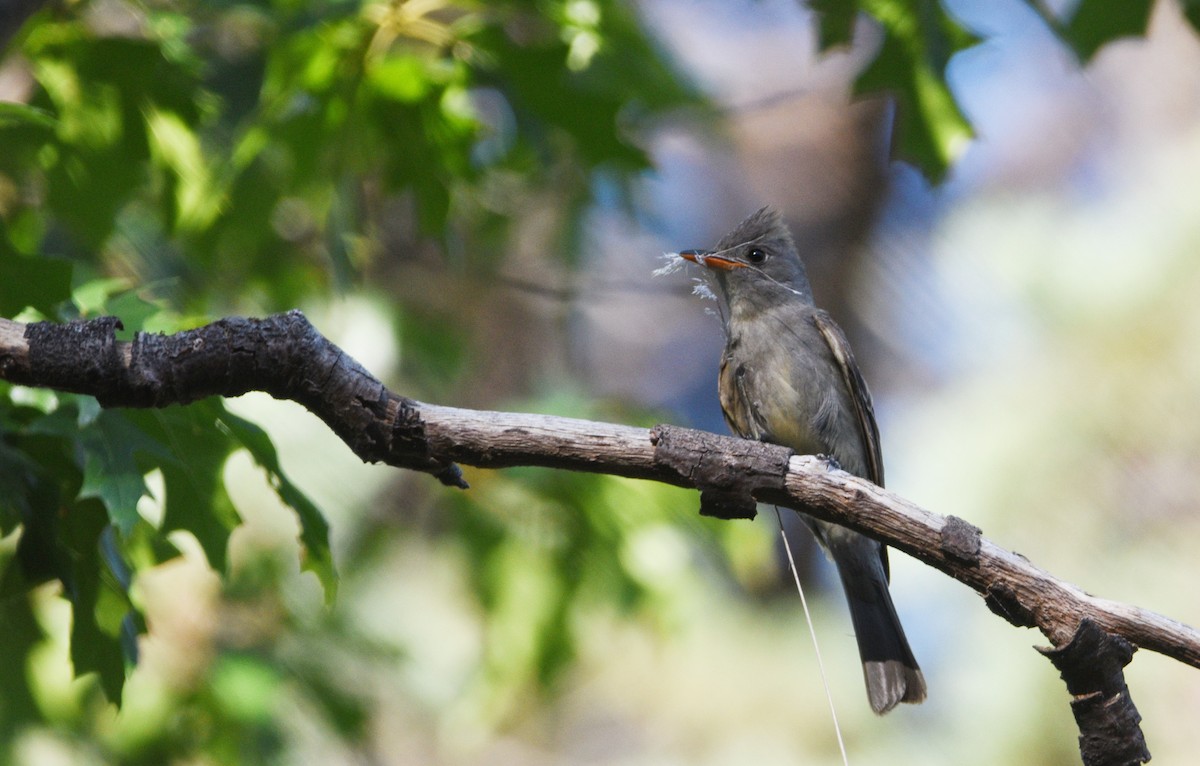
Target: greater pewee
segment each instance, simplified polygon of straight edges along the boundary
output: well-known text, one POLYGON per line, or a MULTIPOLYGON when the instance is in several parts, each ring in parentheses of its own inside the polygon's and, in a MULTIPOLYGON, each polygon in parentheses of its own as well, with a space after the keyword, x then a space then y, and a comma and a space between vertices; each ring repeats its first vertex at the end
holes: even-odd
MULTIPOLYGON (((682 258, 704 265, 712 272, 725 306, 726 343, 719 370, 719 399, 727 424, 740 436, 787 446, 802 454, 828 454, 847 471, 883 486, 883 473, 878 432, 870 396, 844 335, 828 314, 815 306, 809 282, 791 235, 776 212, 764 207, 742 222, 711 250, 682 251, 682 258)), ((888 590, 889 573, 886 547, 853 530, 801 515, 835 564, 845 591, 861 657, 870 705, 877 714, 884 714, 901 702, 920 703, 926 696, 925 681, 908 644, 888 590)))

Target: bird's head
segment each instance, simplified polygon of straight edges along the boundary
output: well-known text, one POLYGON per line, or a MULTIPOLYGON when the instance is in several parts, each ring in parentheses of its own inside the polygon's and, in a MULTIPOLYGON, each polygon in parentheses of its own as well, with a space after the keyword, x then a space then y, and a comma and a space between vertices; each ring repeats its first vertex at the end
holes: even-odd
POLYGON ((811 303, 812 297, 804 266, 798 254, 790 232, 776 211, 765 206, 747 218, 720 240, 713 250, 688 250, 678 253, 683 258, 706 267, 711 271, 726 302, 731 308, 744 299, 756 304, 775 296, 783 300, 800 298, 811 303))

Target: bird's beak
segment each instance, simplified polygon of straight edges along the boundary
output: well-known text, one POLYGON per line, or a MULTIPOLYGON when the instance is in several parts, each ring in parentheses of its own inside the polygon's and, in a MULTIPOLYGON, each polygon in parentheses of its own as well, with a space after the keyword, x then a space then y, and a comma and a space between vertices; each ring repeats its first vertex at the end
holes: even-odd
POLYGON ((682 251, 678 254, 685 259, 712 269, 717 269, 726 271, 730 271, 736 268, 743 268, 745 264, 716 255, 712 251, 691 249, 682 251))

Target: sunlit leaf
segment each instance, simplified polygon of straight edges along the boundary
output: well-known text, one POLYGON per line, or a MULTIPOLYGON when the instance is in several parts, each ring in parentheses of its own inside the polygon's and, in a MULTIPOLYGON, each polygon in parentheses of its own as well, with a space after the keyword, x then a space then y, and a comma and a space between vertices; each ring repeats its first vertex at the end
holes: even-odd
POLYGON ((210 165, 201 148, 199 137, 191 127, 173 113, 161 110, 151 110, 145 115, 149 132, 151 153, 156 162, 169 170, 174 199, 174 224, 185 231, 201 229, 209 225, 219 212, 221 197, 211 178, 210 165))
POLYGON ((316 574, 324 589, 327 603, 332 603, 337 593, 337 577, 330 548, 328 523, 316 505, 286 477, 281 468, 275 447, 266 433, 256 425, 225 410, 222 405, 220 416, 220 424, 240 445, 246 448, 257 464, 267 472, 270 483, 282 501, 295 511, 300 522, 303 551, 302 568, 316 574))
POLYGON ((861 94, 885 92, 896 99, 893 145, 899 158, 913 162, 934 181, 940 181, 973 133, 945 80, 945 68, 953 53, 975 44, 976 38, 946 14, 938 0, 867 0, 863 7, 883 25, 884 39, 879 53, 855 83, 855 92, 861 94))
MULTIPOLYGON (((148 320, 156 317, 161 319, 163 308, 158 302, 148 300, 137 290, 121 290, 105 300, 104 313, 120 318, 123 329, 117 331, 117 339, 122 340, 131 340, 135 332, 144 330, 148 320)), ((180 329, 171 326, 170 331, 180 329)))
POLYGON ((416 103, 424 99, 429 92, 432 84, 426 64, 419 57, 408 55, 390 57, 371 66, 368 75, 377 92, 384 96, 406 103, 416 103))
POLYGON ((221 658, 214 669, 210 682, 211 687, 223 711, 240 721, 252 723, 264 723, 269 720, 282 698, 283 686, 278 670, 254 656, 242 654, 231 654, 221 658))
POLYGON ((34 73, 43 91, 35 105, 57 116, 54 153, 45 155, 48 201, 57 214, 72 225, 76 236, 98 245, 112 232, 117 210, 142 188, 146 162, 151 157, 145 115, 169 111, 191 126, 199 119, 200 111, 197 79, 189 67, 165 56, 156 41, 119 37, 90 38, 80 26, 70 25, 33 30, 27 46, 34 57, 34 73))
POLYGON ((217 425, 224 409, 217 400, 204 400, 187 406, 125 413, 150 439, 171 449, 171 457, 155 462, 162 472, 165 488, 164 515, 160 531, 164 534, 176 530, 186 530, 196 536, 213 569, 223 573, 227 564, 228 536, 241 521, 224 486, 222 472, 226 460, 235 445, 217 425))
POLYGON ((8 102, 0 102, 0 129, 6 129, 19 125, 32 126, 49 130, 53 130, 56 126, 56 121, 53 115, 45 110, 18 103, 8 102))

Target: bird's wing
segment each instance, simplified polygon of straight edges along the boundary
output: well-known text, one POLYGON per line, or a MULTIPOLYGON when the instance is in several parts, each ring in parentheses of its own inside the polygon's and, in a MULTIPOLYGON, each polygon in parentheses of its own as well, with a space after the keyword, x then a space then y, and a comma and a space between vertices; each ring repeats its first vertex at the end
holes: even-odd
POLYGON ((770 430, 749 393, 746 377, 749 373, 746 367, 735 359, 728 349, 721 359, 718 390, 720 405, 726 422, 732 431, 743 438, 770 441, 770 430))
MULTIPOLYGON (((882 487, 884 478, 879 434, 869 391, 856 363, 848 342, 842 330, 824 310, 816 310, 813 320, 832 353, 852 400, 868 463, 869 480, 882 487)), ((890 568, 886 546, 879 545, 879 553, 883 566, 885 579, 890 580, 890 568)))
POLYGON ((842 330, 824 310, 817 310, 813 316, 813 320, 832 353, 852 401, 868 464, 869 480, 883 487, 884 476, 879 434, 869 391, 856 363, 848 342, 842 330))

